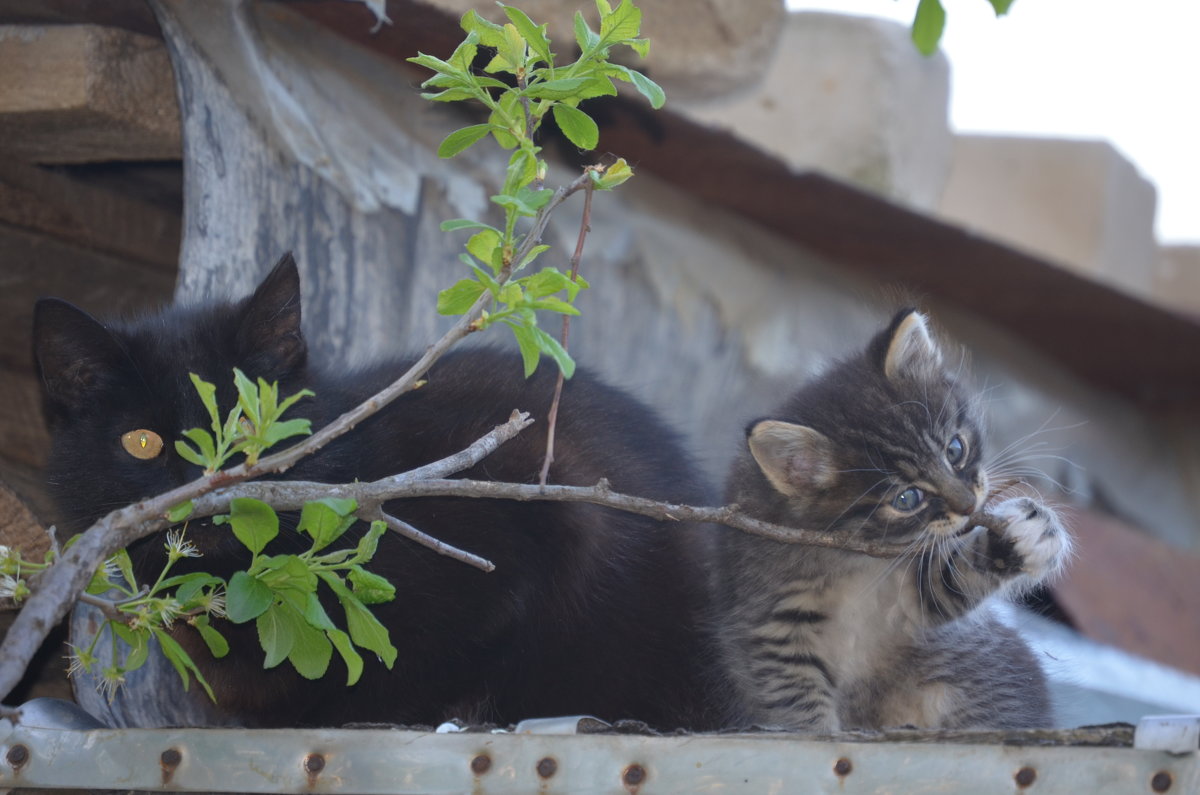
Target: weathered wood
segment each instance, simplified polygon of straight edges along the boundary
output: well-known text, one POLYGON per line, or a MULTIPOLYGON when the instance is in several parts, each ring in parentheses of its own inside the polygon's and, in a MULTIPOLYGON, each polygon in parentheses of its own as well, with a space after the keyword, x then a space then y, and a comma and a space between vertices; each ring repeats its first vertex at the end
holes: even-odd
POLYGON ((181 223, 180 214, 175 210, 126 196, 111 190, 93 186, 65 175, 10 159, 0 159, 0 222, 51 236, 57 239, 145 263, 160 265, 173 273, 177 268, 181 223))
POLYGON ((11 369, 0 364, 0 405, 4 406, 4 411, 0 415, 0 457, 32 469, 41 469, 45 464, 45 459, 49 444, 49 438, 42 419, 38 386, 35 378, 30 372, 11 369))
POLYGON ((43 526, 28 504, 0 478, 0 544, 19 551, 26 560, 41 561, 45 553, 50 547, 50 539, 43 526))
POLYGON ((7 26, 0 27, 0 84, 0 139, 7 154, 30 162, 57 163, 177 158, 180 148, 179 118, 169 60, 160 40, 127 31, 86 25, 52 26, 7 26))
POLYGON ((175 281, 173 271, 163 267, 142 265, 59 241, 43 235, 0 224, 0 341, 0 364, 17 371, 32 372, 31 331, 33 306, 38 297, 53 296, 64 298, 95 314, 107 316, 124 316, 169 302, 175 281))

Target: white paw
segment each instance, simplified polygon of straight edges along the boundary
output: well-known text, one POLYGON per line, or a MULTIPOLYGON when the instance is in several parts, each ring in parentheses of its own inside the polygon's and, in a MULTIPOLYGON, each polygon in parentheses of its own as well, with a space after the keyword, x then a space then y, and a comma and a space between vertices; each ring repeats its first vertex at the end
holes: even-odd
POLYGON ((1001 502, 990 512, 1008 521, 1003 530, 1004 537, 1011 542, 1022 560, 1022 572, 1039 581, 1055 574, 1061 569, 1070 555, 1071 539, 1056 512, 1051 508, 1029 497, 1018 497, 1001 502))

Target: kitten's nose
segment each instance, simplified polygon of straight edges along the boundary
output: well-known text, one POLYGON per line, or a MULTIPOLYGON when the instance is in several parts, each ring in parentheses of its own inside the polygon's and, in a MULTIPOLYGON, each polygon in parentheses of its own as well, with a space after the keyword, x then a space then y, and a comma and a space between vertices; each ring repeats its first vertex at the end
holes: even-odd
POLYGON ((956 514, 964 516, 970 515, 974 511, 977 500, 973 490, 962 484, 956 484, 944 491, 943 497, 948 507, 956 514))

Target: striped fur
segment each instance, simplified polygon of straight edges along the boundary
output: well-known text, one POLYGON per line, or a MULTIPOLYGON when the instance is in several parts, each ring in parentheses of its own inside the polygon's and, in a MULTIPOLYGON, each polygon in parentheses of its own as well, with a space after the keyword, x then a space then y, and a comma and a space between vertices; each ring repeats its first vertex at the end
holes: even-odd
POLYGON ((911 552, 890 561, 838 550, 786 545, 731 531, 722 536, 715 574, 717 614, 714 620, 724 666, 735 686, 733 710, 743 725, 814 731, 906 725, 947 728, 1040 726, 1052 723, 1043 672, 1025 642, 991 615, 988 599, 1030 588, 1056 573, 1069 553, 1069 537, 1052 509, 1023 496, 990 508, 1009 521, 1002 533, 969 526, 968 516, 982 507, 988 496, 988 477, 982 462, 983 432, 978 407, 947 367, 922 315, 905 310, 858 355, 839 363, 800 391, 769 418, 751 426, 747 447, 731 472, 726 498, 767 521, 906 544, 911 552))

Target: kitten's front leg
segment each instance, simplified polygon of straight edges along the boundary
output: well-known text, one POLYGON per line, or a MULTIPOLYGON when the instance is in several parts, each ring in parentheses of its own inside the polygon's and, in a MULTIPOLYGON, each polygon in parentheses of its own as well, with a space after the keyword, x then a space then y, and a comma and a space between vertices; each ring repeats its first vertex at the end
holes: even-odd
POLYGON ((936 623, 951 620, 967 613, 990 595, 1002 589, 1023 590, 1033 587, 1057 573, 1070 555, 1070 538, 1056 512, 1028 496, 1005 500, 989 512, 999 520, 997 527, 975 529, 954 544, 940 547, 931 555, 922 557, 918 568, 922 602, 927 617, 936 623))

